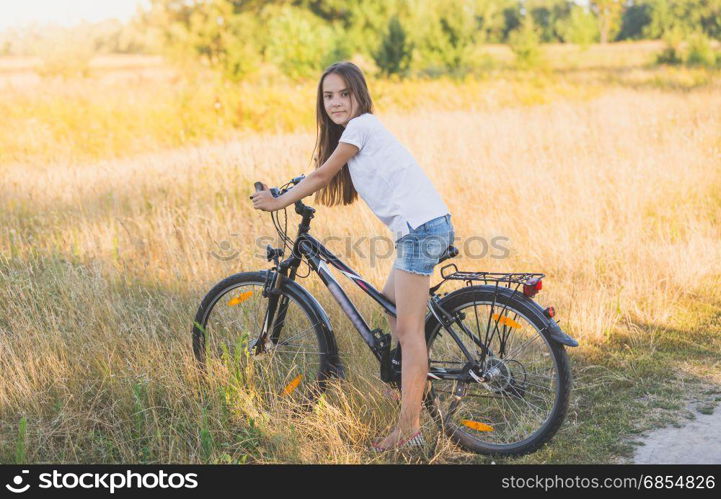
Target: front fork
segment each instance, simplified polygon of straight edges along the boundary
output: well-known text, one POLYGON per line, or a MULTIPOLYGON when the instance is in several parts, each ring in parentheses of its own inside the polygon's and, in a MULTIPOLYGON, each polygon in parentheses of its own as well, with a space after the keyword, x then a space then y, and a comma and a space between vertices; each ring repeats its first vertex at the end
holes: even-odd
POLYGON ((268 304, 260 333, 250 348, 253 354, 261 354, 268 348, 274 346, 278 342, 281 330, 284 323, 288 306, 289 300, 287 296, 281 294, 281 288, 283 280, 287 273, 288 267, 281 266, 279 259, 283 254, 282 248, 272 248, 267 245, 267 257, 269 261, 273 260, 275 264, 268 273, 265 282, 263 292, 263 297, 268 297, 268 304))

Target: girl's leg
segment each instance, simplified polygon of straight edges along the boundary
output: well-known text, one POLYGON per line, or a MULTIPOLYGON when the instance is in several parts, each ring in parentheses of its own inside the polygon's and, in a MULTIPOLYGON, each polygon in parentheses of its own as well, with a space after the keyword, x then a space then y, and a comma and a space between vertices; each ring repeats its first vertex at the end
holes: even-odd
POLYGON ((401 410, 398 424, 395 430, 378 445, 389 447, 409 437, 419 430, 422 399, 425 388, 428 369, 428 361, 424 330, 425 311, 429 297, 430 277, 394 269, 395 299, 397 314, 395 332, 401 345, 403 354, 402 371, 402 389, 401 410))

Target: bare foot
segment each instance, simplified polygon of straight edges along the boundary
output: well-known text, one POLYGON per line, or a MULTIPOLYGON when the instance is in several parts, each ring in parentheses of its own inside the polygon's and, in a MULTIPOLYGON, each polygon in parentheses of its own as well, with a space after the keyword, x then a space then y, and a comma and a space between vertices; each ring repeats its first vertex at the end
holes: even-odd
POLYGON ((374 446, 382 450, 389 449, 393 447, 398 444, 400 436, 400 432, 396 426, 387 437, 375 443, 374 446))
POLYGON ((395 427, 387 437, 382 440, 375 443, 374 446, 377 450, 386 450, 394 448, 405 442, 419 431, 419 427, 409 432, 401 432, 398 427, 395 427))

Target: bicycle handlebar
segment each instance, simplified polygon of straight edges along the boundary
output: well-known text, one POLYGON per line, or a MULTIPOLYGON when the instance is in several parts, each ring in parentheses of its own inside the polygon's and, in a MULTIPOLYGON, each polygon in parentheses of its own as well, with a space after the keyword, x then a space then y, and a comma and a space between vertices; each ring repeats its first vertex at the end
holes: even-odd
MULTIPOLYGON (((278 197, 288 191, 291 187, 285 189, 281 189, 274 187, 269 189, 273 197, 278 197)), ((302 181, 305 177, 303 174, 299 176, 294 178, 289 181, 288 184, 296 185, 302 181)), ((263 184, 258 181, 254 183, 255 192, 259 192, 263 190, 263 184)))

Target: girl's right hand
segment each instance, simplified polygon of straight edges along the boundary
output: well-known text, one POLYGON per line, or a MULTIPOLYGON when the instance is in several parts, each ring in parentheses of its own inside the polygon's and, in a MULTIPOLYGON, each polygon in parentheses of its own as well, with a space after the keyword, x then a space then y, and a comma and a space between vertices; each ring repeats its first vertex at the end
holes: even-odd
POLYGON ((277 205, 277 199, 273 197, 267 185, 263 183, 263 190, 255 192, 250 198, 253 202, 254 209, 265 211, 275 211, 279 209, 277 205))

